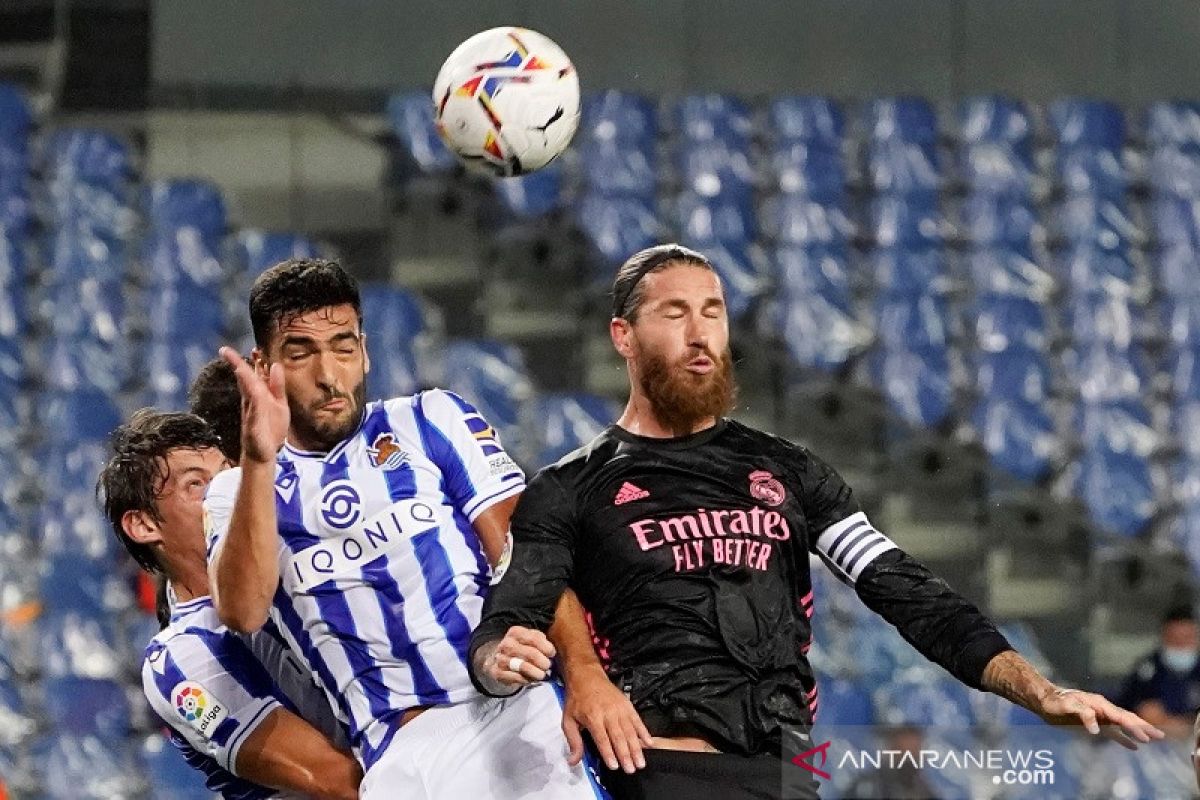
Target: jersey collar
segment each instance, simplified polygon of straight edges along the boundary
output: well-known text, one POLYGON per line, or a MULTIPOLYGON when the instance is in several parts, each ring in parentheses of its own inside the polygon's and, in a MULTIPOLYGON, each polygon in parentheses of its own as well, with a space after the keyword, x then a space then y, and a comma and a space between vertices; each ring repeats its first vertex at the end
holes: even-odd
POLYGON ((368 410, 372 403, 366 403, 362 411, 358 424, 353 432, 327 452, 301 450, 294 446, 286 439, 282 449, 290 456, 310 459, 327 460, 337 458, 342 452, 361 432, 367 416, 368 410))

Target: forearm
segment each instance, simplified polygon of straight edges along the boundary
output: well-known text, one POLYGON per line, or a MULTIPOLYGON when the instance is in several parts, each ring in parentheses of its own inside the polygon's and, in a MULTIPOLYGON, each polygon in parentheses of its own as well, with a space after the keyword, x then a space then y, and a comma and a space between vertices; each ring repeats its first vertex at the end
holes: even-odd
POLYGON ((246 633, 256 630, 264 624, 279 582, 278 562, 279 538, 276 522, 274 490, 275 465, 271 463, 248 462, 243 464, 241 480, 230 518, 229 528, 215 555, 212 572, 214 601, 222 622, 235 631, 246 633))
POLYGON ((562 595, 556 608, 554 620, 548 634, 557 651, 558 667, 564 682, 569 689, 576 680, 587 675, 604 674, 604 669, 595 649, 584 609, 573 590, 568 588, 562 595))
POLYGON ((1039 673, 1036 668, 1014 650, 1008 650, 993 657, 988 663, 983 671, 982 688, 1035 712, 1040 712, 1046 698, 1060 689, 1039 673))
POLYGON ((362 776, 361 765, 349 754, 338 750, 319 732, 301 718, 280 708, 274 712, 247 738, 237 757, 237 774, 241 777, 262 785, 322 800, 351 800, 358 797, 358 789, 362 776))

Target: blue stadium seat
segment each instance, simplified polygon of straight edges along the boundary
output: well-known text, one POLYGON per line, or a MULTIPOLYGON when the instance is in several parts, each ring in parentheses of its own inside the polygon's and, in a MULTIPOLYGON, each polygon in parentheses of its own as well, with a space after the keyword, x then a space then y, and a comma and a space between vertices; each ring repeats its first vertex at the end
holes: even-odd
POLYGON ((897 725, 904 724, 930 728, 971 728, 975 720, 969 697, 970 688, 949 678, 934 680, 901 678, 884 685, 875 692, 875 704, 877 717, 881 723, 897 725))
POLYGON ((641 150, 652 150, 658 131, 656 112, 653 102, 642 95, 616 90, 586 94, 583 98, 579 136, 597 141, 619 142, 641 150))
POLYGON ((192 336, 179 339, 152 339, 145 344, 142 359, 145 382, 140 402, 144 405, 166 410, 186 410, 188 390, 202 367, 217 355, 220 338, 213 337, 206 341, 196 341, 192 336))
POLYGON ((732 246, 744 246, 755 238, 757 227, 752 204, 743 197, 738 195, 707 197, 686 191, 678 197, 675 204, 676 224, 684 239, 696 241, 716 241, 732 246))
POLYGON ((1160 243, 1173 245, 1184 244, 1193 249, 1200 249, 1200 200, 1177 197, 1159 197, 1150 204, 1149 213, 1155 235, 1160 243))
POLYGON ((958 107, 958 123, 961 139, 968 143, 1000 143, 1027 147, 1032 135, 1032 126, 1026 107, 1021 101, 1001 96, 974 96, 962 100, 958 107))
POLYGON ((131 711, 124 685, 110 680, 69 676, 49 677, 44 683, 45 707, 50 725, 56 729, 69 732, 74 735, 95 736, 112 739, 121 739, 129 732, 131 725, 131 711))
MULTIPOLYGON (((115 345, 124 344, 118 341, 128 332, 125 315, 126 300, 118 275, 115 281, 111 275, 103 280, 92 277, 78 276, 75 282, 62 282, 48 289, 40 304, 39 315, 49 322, 49 328, 56 337, 85 338, 97 343, 115 345)), ((103 266, 96 265, 96 272, 102 272, 111 263, 103 266)))
POLYGON ((123 194, 114 193, 111 188, 83 183, 70 183, 50 186, 47 195, 46 211, 50 224, 66 233, 78 232, 114 243, 126 242, 133 238, 139 222, 137 215, 123 194))
POLYGON ((952 336, 951 319, 947 302, 945 298, 930 294, 911 295, 896 294, 892 295, 881 295, 876 302, 876 315, 879 339, 887 348, 924 350, 929 349, 946 349, 952 336))
POLYGON ((1050 334, 1046 310, 1042 305, 1028 298, 1009 295, 985 293, 977 296, 969 311, 969 318, 973 320, 976 342, 981 350, 992 353, 1018 348, 1043 352, 1049 344, 1050 334))
POLYGON ((763 232, 780 245, 818 246, 843 246, 854 236, 854 226, 841 204, 826 204, 798 195, 781 195, 765 204, 760 222, 763 232))
POLYGON ((1078 387, 1081 397, 1090 402, 1114 401, 1140 397, 1151 390, 1151 372, 1136 349, 1120 349, 1104 344, 1081 344, 1063 352, 1063 362, 1068 384, 1078 387))
POLYGON ((125 188, 134 176, 133 153, 128 143, 120 137, 107 131, 77 128, 55 130, 47 139, 44 148, 44 169, 47 177, 51 182, 85 183, 107 188, 111 191, 118 192, 125 188))
POLYGON ((1081 345, 1102 344, 1120 350, 1127 350, 1137 342, 1144 326, 1144 318, 1135 304, 1126 296, 1105 294, 1099 290, 1070 296, 1068 304, 1063 308, 1063 325, 1075 342, 1081 345))
POLYGON ((214 294, 219 294, 225 275, 221 262, 221 240, 208 238, 198 234, 196 229, 187 226, 146 238, 143 244, 143 264, 151 284, 157 287, 187 284, 214 294))
POLYGON ((63 283, 71 284, 86 279, 92 279, 119 290, 119 285, 126 273, 127 262, 124 250, 113 240, 107 240, 94 229, 61 228, 46 241, 45 254, 47 267, 42 276, 44 281, 51 285, 63 283))
POLYGON ((187 762, 182 753, 165 734, 156 733, 148 736, 143 740, 141 751, 141 762, 153 800, 213 800, 214 794, 206 788, 202 773, 193 769, 187 762))
POLYGON ((204 239, 211 241, 220 239, 227 231, 227 222, 224 202, 219 188, 208 182, 200 180, 168 179, 151 182, 144 188, 142 206, 152 232, 170 233, 179 228, 195 228, 204 239))
POLYGON ((47 393, 40 396, 38 404, 39 415, 42 427, 55 440, 63 442, 98 441, 105 439, 121 421, 122 417, 107 393, 95 390, 82 389, 63 393, 47 393))
MULTIPOLYGON (((41 595, 46 609, 61 612, 72 610, 86 612, 96 609, 104 609, 115 614, 132 608, 134 599, 127 576, 113 573, 103 559, 93 560, 78 552, 63 551, 62 547, 79 542, 73 534, 68 541, 56 541, 49 544, 60 549, 59 553, 43 560, 40 570, 41 595)), ((71 521, 59 516, 59 522, 75 531, 86 531, 93 537, 95 532, 91 525, 73 525, 71 521)), ((52 528, 45 526, 41 532, 54 534, 52 528)), ((112 536, 111 530, 104 534, 112 536)))
POLYGON ((1144 531, 1154 516, 1156 505, 1150 463, 1132 453, 1115 452, 1102 446, 1085 451, 1080 460, 1077 492, 1094 521, 1109 532, 1128 537, 1135 536, 1144 531))
POLYGON ((38 638, 39 665, 45 677, 66 677, 70 676, 103 680, 118 680, 128 675, 131 667, 120 645, 114 619, 101 610, 95 609, 87 612, 77 611, 43 614, 34 629, 38 638))
POLYGON ((555 162, 535 172, 520 176, 495 180, 493 186, 504 206, 512 213, 521 218, 533 218, 542 217, 560 208, 563 201, 563 168, 561 162, 555 162))
POLYGON ((19 190, 5 194, 0 194, 0 226, 10 233, 26 233, 30 228, 33 216, 32 207, 28 197, 23 190, 19 190))
MULTIPOLYGON (((928 662, 892 627, 873 614, 863 618, 848 631, 839 645, 850 650, 852 657, 850 664, 852 672, 846 677, 851 677, 864 684, 877 686, 885 684, 898 675, 913 669, 928 670, 928 662)), ((877 701, 875 707, 877 723, 885 721, 877 701)))
POLYGON ((806 96, 781 96, 772 100, 768 108, 768 124, 770 133, 776 142, 803 143, 835 151, 840 149, 844 132, 844 116, 837 102, 827 97, 810 95, 806 96))
POLYGON ((940 294, 952 289, 952 279, 949 273, 944 252, 941 248, 925 247, 890 247, 875 250, 870 257, 873 272, 878 290, 883 293, 899 295, 940 294))
POLYGON ((1075 295, 1100 294, 1125 297, 1133 295, 1138 282, 1135 268, 1127 253, 1122 250, 1107 250, 1090 243, 1083 243, 1070 248, 1063 256, 1064 272, 1070 292, 1075 295))
POLYGON ((935 144, 938 135, 936 114, 929 102, 923 98, 899 96, 873 99, 865 109, 865 128, 870 139, 878 141, 892 140, 926 144, 935 144))
MULTIPOLYGON (((120 339, 112 343, 102 342, 90 337, 78 337, 64 336, 46 340, 42 364, 43 368, 41 376, 47 389, 57 392, 81 392, 115 397, 129 382, 135 366, 136 347, 132 342, 120 339)), ((77 420, 67 420, 61 429, 50 431, 51 436, 57 436, 62 431, 89 436, 93 428, 77 420)), ((60 406, 54 405, 47 413, 56 414, 60 406)))
POLYGON ((1000 350, 989 351, 983 348, 975 355, 976 373, 976 388, 980 396, 1037 404, 1049 399, 1053 389, 1053 380, 1049 355, 1020 345, 1000 350))
POLYGON ((1032 252, 1033 242, 1044 235, 1035 209, 1028 199, 1012 196, 975 192, 964 200, 961 209, 963 233, 971 243, 978 246, 998 246, 1028 254, 1032 252))
POLYGON ((656 193, 658 181, 656 153, 652 146, 645 149, 613 139, 585 139, 579 143, 580 159, 584 182, 589 190, 605 195, 624 196, 635 196, 652 202, 656 193))
POLYGON ((1200 342, 1200 296, 1193 294, 1183 294, 1162 298, 1161 303, 1162 319, 1166 336, 1176 348, 1190 348, 1200 342))
POLYGON ((864 683, 833 677, 819 679, 819 717, 822 725, 856 725, 869 726, 875 723, 875 713, 869 687, 864 683))
POLYGON ((388 284, 365 283, 361 288, 364 330, 368 338, 368 351, 371 355, 372 368, 368 376, 368 393, 373 398, 387 398, 412 394, 430 382, 430 376, 424 374, 419 351, 428 347, 429 330, 424 310, 418 298, 408 292, 388 284))
POLYGON ((550 393, 537 396, 535 407, 539 431, 540 449, 538 463, 544 465, 552 464, 569 453, 585 445, 616 420, 621 409, 611 401, 595 395, 579 393, 550 393))
POLYGON ((935 195, 919 194, 905 196, 888 194, 878 196, 871 202, 870 211, 872 231, 876 244, 881 247, 902 246, 940 246, 947 232, 947 224, 941 212, 935 195))
POLYGON ((1087 195, 1077 195, 1068 198, 1053 211, 1053 218, 1057 232, 1070 244, 1093 244, 1107 250, 1122 249, 1141 239, 1142 235, 1129 213, 1128 207, 1123 198, 1113 197, 1104 198, 1087 195))
POLYGON ((964 145, 957 153, 958 166, 964 181, 972 192, 1019 197, 1027 197, 1033 192, 1037 170, 1032 156, 1027 150, 1005 143, 984 142, 964 145))
MULTIPOLYGON (((621 263, 632 254, 658 242, 660 238, 660 225, 653 205, 633 197, 611 198, 596 194, 587 194, 576 205, 576 221, 585 237, 606 261, 611 264, 621 263)), ((611 281, 611 271, 605 268, 603 275, 604 280, 611 281)))
POLYGON ((869 331, 857 319, 851 306, 834 291, 827 295, 781 285, 777 297, 777 316, 775 326, 793 363, 802 368, 832 371, 839 369, 864 348, 870 341, 869 331))
POLYGON ((268 268, 280 262, 294 258, 316 258, 320 256, 320 250, 314 242, 303 236, 295 233, 254 230, 242 230, 236 235, 235 254, 237 262, 248 278, 253 279, 268 268))
POLYGON ((23 142, 28 135, 33 123, 33 116, 24 92, 14 84, 0 81, 0 145, 23 142))
POLYGON ((789 295, 815 294, 825 298, 838 307, 849 311, 853 303, 850 269, 847 253, 844 248, 808 247, 789 246, 776 249, 772 254, 772 270, 775 281, 781 291, 789 295))
POLYGON ((1053 293, 1058 285, 1054 276, 1047 270, 1035 263, 1031 256, 1016 250, 999 247, 974 249, 967 255, 967 272, 976 291, 1025 297, 1041 302, 1047 300, 1053 293))
POLYGON ((137 797, 144 788, 144 781, 128 744, 123 739, 109 739, 98 736, 81 736, 68 731, 49 734, 33 743, 34 760, 42 767, 42 796, 47 800, 111 800, 137 797))
POLYGON ((798 194, 826 203, 838 202, 844 197, 846 178, 840 151, 803 141, 784 141, 776 145, 770 156, 771 171, 777 178, 780 191, 787 194, 798 194))
POLYGON ((867 155, 867 168, 870 186, 877 192, 901 195, 934 193, 940 188, 943 176, 939 157, 935 145, 898 139, 884 139, 869 141, 867 155))
POLYGON ((1192 347, 1177 348, 1170 356, 1167 365, 1167 370, 1170 377, 1172 394, 1176 402, 1187 402, 1200 401, 1200 348, 1192 347))
POLYGON ((532 398, 533 389, 521 352, 516 346, 492 340, 459 340, 448 341, 445 351, 445 383, 448 388, 471 400, 486 420, 500 431, 506 448, 518 461, 526 462, 534 456, 526 427, 529 420, 528 405, 532 398))
POLYGON ((1080 145, 1101 148, 1118 153, 1123 146, 1125 138, 1125 122, 1122 110, 1114 103, 1076 98, 1064 98, 1051 103, 1048 108, 1048 119, 1054 137, 1059 144, 1071 147, 1080 145))
POLYGON ((1200 198, 1200 154, 1195 150, 1196 145, 1191 145, 1186 148, 1173 146, 1160 147, 1150 154, 1147 175, 1151 190, 1158 195, 1171 195, 1186 198, 1200 198))
POLYGON ((894 349, 882 350, 877 354, 875 369, 878 385, 888 407, 904 421, 922 428, 935 427, 948 419, 954 409, 949 352, 944 348, 929 347, 922 349, 894 349))
MULTIPOLYGON (((9 677, 0 677, 0 751, 13 748, 28 738, 35 730, 37 723, 27 707, 16 682, 9 677)), ((5 773, 0 770, 0 777, 5 773)))
POLYGON ((446 146, 437 132, 434 119, 434 107, 430 94, 421 91, 391 95, 388 101, 386 111, 392 131, 405 151, 424 172, 431 174, 450 172, 457 166, 457 160, 454 155, 446 146))
POLYGON ((754 166, 747 146, 742 143, 717 139, 682 143, 676 154, 681 181, 685 189, 706 197, 735 194, 750 199, 755 181, 754 166))
POLYGON ((1200 145, 1200 104, 1194 102, 1178 101, 1161 101, 1152 104, 1148 108, 1145 127, 1147 140, 1153 147, 1200 145))
POLYGON ((1123 196, 1128 189, 1128 179, 1118 154, 1108 150, 1093 148, 1071 148, 1059 150, 1057 167, 1064 191, 1069 195, 1087 195, 1095 197, 1112 198, 1123 196))
POLYGON ((1052 419, 1041 406, 1022 398, 989 393, 985 386, 1002 389, 1009 394, 1015 394, 1013 387, 981 380, 980 391, 982 398, 974 410, 972 421, 982 445, 997 468, 1023 481, 1038 481, 1048 476, 1053 469, 1053 458, 1060 450, 1052 419))
POLYGON ((1095 403, 1084 403, 1076 407, 1076 429, 1084 448, 1089 451, 1102 450, 1119 453, 1131 453, 1143 458, 1149 458, 1160 443, 1160 438, 1154 428, 1150 413, 1143 401, 1136 398, 1095 403))
POLYGON ((744 317, 766 287, 764 277, 756 267, 745 243, 724 243, 720 241, 690 241, 689 245, 710 259, 722 283, 729 319, 736 321, 744 317))
POLYGON ((696 142, 718 140, 745 142, 751 134, 752 123, 749 111, 743 102, 731 96, 713 93, 686 95, 677 102, 674 108, 675 124, 684 139, 696 142))
POLYGON ((1185 457, 1193 461, 1200 461, 1200 401, 1194 400, 1184 400, 1175 404, 1172 411, 1171 434, 1173 438, 1173 443, 1177 444, 1184 453, 1185 457))

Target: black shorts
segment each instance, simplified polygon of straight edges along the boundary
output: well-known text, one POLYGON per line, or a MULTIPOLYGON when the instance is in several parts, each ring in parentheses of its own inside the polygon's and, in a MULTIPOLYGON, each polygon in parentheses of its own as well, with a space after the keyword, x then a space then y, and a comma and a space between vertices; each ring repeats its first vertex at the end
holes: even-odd
POLYGON ((799 770, 788 770, 777 755, 752 756, 654 749, 644 751, 647 766, 631 775, 618 771, 603 770, 602 781, 615 800, 767 800, 814 800, 818 798, 816 782, 803 775, 799 770))

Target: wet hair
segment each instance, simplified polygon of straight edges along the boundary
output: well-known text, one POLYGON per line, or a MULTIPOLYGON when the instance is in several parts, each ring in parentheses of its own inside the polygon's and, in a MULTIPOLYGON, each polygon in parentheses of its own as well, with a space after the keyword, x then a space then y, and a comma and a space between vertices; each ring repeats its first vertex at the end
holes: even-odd
POLYGON ((188 396, 190 412, 198 416, 208 423, 220 440, 219 446, 222 453, 231 463, 239 463, 241 453, 241 397, 233 367, 220 356, 205 364, 190 387, 188 396))
POLYGON ((258 347, 266 349, 275 330, 295 317, 318 309, 349 303, 356 311, 360 327, 362 323, 361 301, 357 281, 336 262, 323 259, 288 259, 266 270, 253 283, 249 297, 249 311, 254 338, 258 347))
POLYGON ((124 530, 122 519, 128 511, 144 511, 157 521, 162 521, 157 505, 157 498, 169 476, 166 463, 167 454, 176 448, 196 449, 220 447, 218 437, 203 419, 190 413, 167 413, 145 408, 136 412, 127 423, 118 427, 111 436, 112 455, 101 471, 97 483, 96 492, 115 535, 142 569, 154 574, 162 574, 162 567, 152 546, 134 541, 124 530))
POLYGON ((644 289, 640 282, 647 275, 678 264, 692 265, 714 270, 712 263, 703 254, 677 244, 662 244, 639 251, 626 260, 618 270, 612 288, 612 317, 635 322, 643 300, 644 289))

